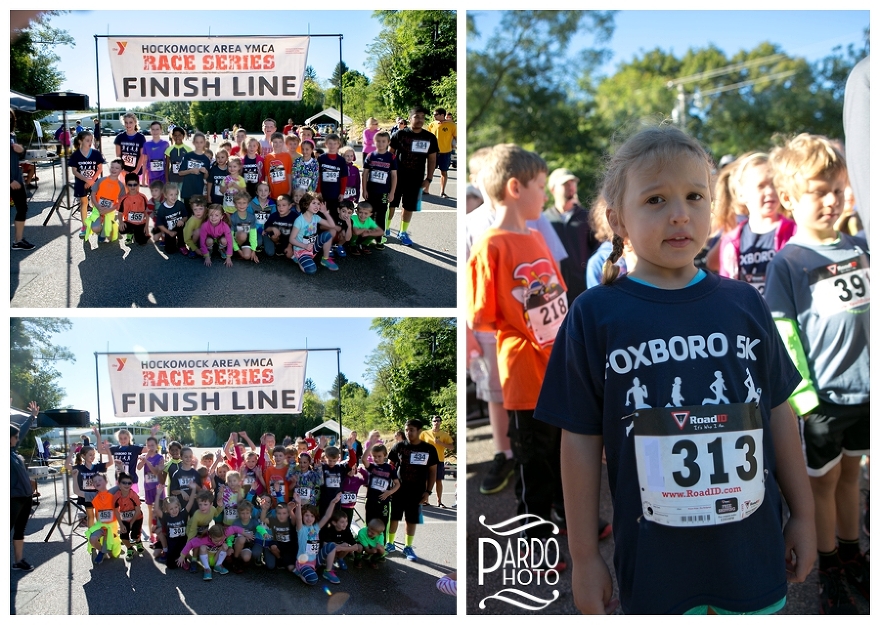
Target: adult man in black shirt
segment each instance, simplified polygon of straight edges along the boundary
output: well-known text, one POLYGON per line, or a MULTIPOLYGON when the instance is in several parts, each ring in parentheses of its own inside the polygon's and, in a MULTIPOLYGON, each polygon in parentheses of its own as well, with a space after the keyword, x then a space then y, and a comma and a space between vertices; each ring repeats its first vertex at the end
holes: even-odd
POLYGON ((405 428, 406 440, 395 444, 389 452, 389 460, 396 467, 400 481, 400 489, 394 493, 392 500, 386 554, 395 551, 394 538, 400 521, 405 515, 406 525, 406 540, 403 552, 407 559, 413 561, 417 559, 412 547, 415 531, 419 518, 420 506, 427 503, 435 485, 438 456, 434 446, 419 439, 423 423, 416 418, 406 421, 405 428))
MULTIPOLYGON (((428 110, 417 105, 410 110, 411 127, 401 129, 391 137, 390 147, 398 161, 398 181, 394 199, 390 205, 386 226, 390 225, 394 215, 394 209, 402 204, 403 210, 398 238, 401 244, 411 247, 412 241, 407 231, 414 212, 418 210, 422 193, 427 193, 433 178, 439 146, 435 135, 423 127, 428 110)), ((386 229, 386 237, 390 234, 386 229)))

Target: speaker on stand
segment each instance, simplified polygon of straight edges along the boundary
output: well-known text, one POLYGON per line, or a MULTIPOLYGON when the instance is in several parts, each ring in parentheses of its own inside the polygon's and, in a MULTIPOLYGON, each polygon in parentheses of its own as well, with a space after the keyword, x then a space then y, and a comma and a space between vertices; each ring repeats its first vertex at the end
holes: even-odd
MULTIPOLYGON (((85 94, 58 92, 35 95, 36 110, 57 111, 62 111, 62 122, 64 130, 68 128, 67 110, 84 110, 89 108, 89 96, 85 94)), ((73 138, 71 138, 71 144, 62 155, 62 173, 63 185, 54 201, 51 209, 43 223, 45 227, 51 217, 62 205, 70 211, 74 208, 71 203, 67 159, 67 154, 73 147, 73 138)))
MULTIPOLYGON (((70 409, 53 409, 40 412, 37 416, 37 427, 63 428, 65 454, 69 454, 68 427, 89 427, 89 411, 70 409)), ((48 542, 57 527, 66 513, 68 518, 67 524, 72 527, 76 522, 72 515, 70 508, 74 507, 85 515, 85 509, 79 503, 75 496, 71 497, 70 484, 70 471, 64 470, 63 491, 64 503, 44 541, 48 542)))

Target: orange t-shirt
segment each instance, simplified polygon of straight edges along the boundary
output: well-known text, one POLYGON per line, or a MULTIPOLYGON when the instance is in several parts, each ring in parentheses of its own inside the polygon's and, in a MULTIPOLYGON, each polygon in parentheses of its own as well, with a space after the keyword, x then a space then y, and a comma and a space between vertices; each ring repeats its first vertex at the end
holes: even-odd
POLYGON ((101 214, 107 213, 116 206, 125 193, 125 188, 118 178, 108 176, 100 179, 96 184, 94 195, 98 209, 101 214))
POLYGON ((96 519, 97 523, 113 523, 117 520, 114 510, 114 496, 107 491, 102 491, 97 494, 92 501, 92 505, 95 511, 96 519))
POLYGON ((119 205, 123 212, 123 221, 131 224, 142 225, 147 221, 148 209, 147 199, 143 194, 139 193, 135 195, 126 194, 122 199, 119 205))
POLYGON ((472 250, 468 265, 468 319, 472 328, 478 331, 496 332, 499 372, 502 388, 504 408, 510 410, 530 410, 535 408, 556 333, 568 309, 566 287, 557 266, 542 236, 536 230, 526 234, 490 228, 472 250))
POLYGON ((275 199, 282 194, 289 194, 291 190, 291 175, 293 162, 290 154, 286 152, 278 153, 274 153, 265 154, 263 162, 263 171, 265 175, 266 181, 270 189, 270 196, 275 199))
POLYGON ((131 490, 128 497, 123 497, 121 490, 113 494, 113 500, 114 506, 119 512, 119 516, 122 521, 131 522, 137 517, 141 502, 138 494, 131 490))
POLYGON ((288 466, 278 468, 274 467, 267 468, 264 472, 264 477, 267 492, 273 497, 275 503, 286 503, 290 501, 288 484, 286 478, 288 466), (279 488, 281 493, 279 497, 279 488))

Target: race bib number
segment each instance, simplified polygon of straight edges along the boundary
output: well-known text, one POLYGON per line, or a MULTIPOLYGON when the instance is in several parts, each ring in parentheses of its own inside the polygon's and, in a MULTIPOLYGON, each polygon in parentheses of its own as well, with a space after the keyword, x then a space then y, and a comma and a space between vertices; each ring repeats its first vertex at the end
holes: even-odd
POLYGON ((106 198, 101 198, 98 203, 100 208, 104 209, 108 209, 112 208, 113 204, 114 203, 110 200, 106 198))
POLYGON ((253 474, 245 474, 243 477, 243 484, 246 486, 250 486, 254 484, 255 482, 255 478, 253 474))
POLYGON ((343 492, 340 500, 342 504, 355 504, 357 500, 357 494, 352 492, 343 492))
POLYGON ((122 154, 123 164, 127 167, 134 167, 137 161, 137 156, 132 154, 122 154))
POLYGON ((429 457, 429 454, 425 452, 413 452, 410 456, 410 465, 427 465, 429 457))
POLYGON ((233 506, 228 506, 224 508, 224 518, 231 521, 237 519, 238 517, 237 507, 233 506))
POLYGON ((167 529, 169 538, 176 538, 185 537, 186 533, 185 527, 171 527, 167 529))
POLYGON ((387 171, 382 170, 370 169, 370 182, 383 185, 387 183, 389 174, 387 171))
POLYGON ((180 167, 180 162, 175 162, 171 164, 171 172, 175 175, 179 173, 180 167))
POLYGON ((97 516, 99 523, 110 523, 113 519, 113 510, 97 510, 97 516))
POLYGON ((150 172, 160 172, 164 171, 164 160, 150 160, 150 172))
POLYGON ((139 224, 144 222, 145 213, 137 212, 139 213, 129 213, 128 220, 131 223, 139 224))
POLYGON ((234 193, 235 193, 234 189, 228 189, 224 195, 224 206, 234 206, 234 193))
POLYGON ((306 549, 306 552, 312 555, 317 555, 319 551, 320 546, 319 542, 315 541, 308 541, 306 549))
POLYGON ((276 531, 276 535, 275 540, 281 543, 286 543, 290 542, 290 537, 289 533, 285 532, 276 531))
POLYGON ((341 488, 341 477, 338 475, 327 475, 325 479, 324 485, 329 488, 341 488))
POLYGON ((258 183, 258 173, 253 170, 249 170, 244 173, 244 177, 246 182, 253 183, 258 183))
POLYGON ((151 471, 147 470, 144 474, 144 484, 157 484, 159 480, 158 476, 152 473, 151 471))
POLYGON ((135 517, 136 512, 133 509, 128 511, 121 511, 120 516, 122 520, 127 522, 133 520, 135 517))
POLYGON ((346 187, 344 194, 344 199, 347 198, 356 198, 357 194, 357 189, 353 187, 346 187))
POLYGON ((297 188, 306 189, 310 188, 312 182, 311 178, 305 177, 301 177, 296 180, 296 184, 297 188))
POLYGON ((370 488, 383 492, 387 490, 389 486, 389 482, 386 478, 376 477, 372 477, 370 484, 370 488))
POLYGON ((554 342, 559 329, 564 319, 568 309, 567 295, 558 284, 552 287, 545 293, 529 297, 527 304, 527 313, 530 326, 539 345, 546 345, 554 342))
POLYGON ((338 181, 339 175, 339 171, 330 170, 322 170, 322 181, 327 182, 334 183, 338 181))
POLYGON ((250 229, 250 224, 246 223, 242 223, 244 224, 238 224, 236 227, 236 232, 244 233, 245 234, 249 233, 250 229))
POLYGON ((274 167, 270 169, 270 177, 273 183, 279 183, 283 182, 286 178, 286 173, 283 167, 274 167))
POLYGON ((294 489, 296 493, 300 498, 302 500, 310 500, 312 495, 312 489, 307 487, 298 487, 294 489))
POLYGON ((423 140, 413 140, 411 148, 412 152, 417 153, 428 153, 430 146, 430 142, 423 140))
POLYGON ((819 317, 829 317, 842 312, 847 312, 870 303, 870 271, 868 258, 864 254, 858 257, 814 269, 810 275, 810 285, 813 301, 813 309, 819 317))
POLYGON ((258 224, 263 225, 264 225, 268 218, 269 214, 270 213, 258 212, 256 214, 255 212, 255 217, 258 224))
POLYGON ((760 413, 756 403, 742 404, 672 407, 638 410, 633 416, 635 453, 644 519, 660 524, 678 527, 706 526, 742 521, 760 507, 764 498, 763 435, 760 413))

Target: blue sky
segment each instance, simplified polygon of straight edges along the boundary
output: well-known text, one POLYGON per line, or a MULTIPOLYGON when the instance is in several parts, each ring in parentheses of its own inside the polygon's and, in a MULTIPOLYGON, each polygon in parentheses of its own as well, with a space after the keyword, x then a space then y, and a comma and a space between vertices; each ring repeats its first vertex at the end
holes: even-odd
MULTIPOLYGON (((60 90, 88 94, 93 107, 97 102, 95 59, 95 35, 269 35, 342 34, 343 61, 351 68, 370 76, 371 72, 366 65, 368 59, 366 49, 381 30, 379 22, 371 17, 373 11, 76 11, 53 17, 50 22, 52 26, 68 31, 76 41, 76 47, 59 46, 57 52, 61 57, 59 68, 66 76, 60 90)), ((339 39, 335 37, 313 37, 310 43, 308 59, 322 81, 328 80, 339 60, 339 39)), ((98 55, 101 83, 102 109, 117 108, 109 65, 106 38, 98 38, 98 55)), ((129 108, 144 104, 132 103, 129 108)))
MULTIPOLYGON (((341 370, 349 380, 371 388, 372 384, 365 378, 365 360, 379 344, 379 336, 370 330, 371 318, 303 318, 290 311, 287 317, 263 318, 249 315, 232 318, 208 317, 134 317, 122 310, 118 315, 99 318, 74 318, 72 330, 55 336, 55 342, 70 349, 78 359, 75 364, 63 363, 57 366, 61 374, 60 384, 67 392, 63 405, 90 411, 94 422, 97 418, 94 352, 173 351, 206 351, 210 345, 210 351, 320 348, 341 348, 340 358, 341 370)), ((335 351, 329 352, 311 352, 308 357, 306 376, 314 380, 322 397, 330 390, 337 372, 335 351)), ((101 389, 101 417, 104 422, 114 420, 105 355, 97 357, 101 389)))
MULTIPOLYGON (((612 59, 600 70, 603 75, 613 74, 621 62, 630 62, 633 58, 657 47, 681 57, 690 47, 704 47, 711 43, 723 50, 729 56, 743 49, 750 49, 764 41, 779 44, 787 54, 805 57, 809 62, 828 56, 836 45, 861 44, 863 30, 869 25, 869 11, 683 11, 619 11, 614 18, 615 29, 611 40, 604 45, 613 52, 612 59)), ((475 49, 484 48, 501 16, 498 12, 482 11, 470 11, 469 15, 475 15, 477 29, 483 37, 473 42, 475 49)), ((595 45, 592 36, 581 35, 573 41, 569 51, 574 51, 595 45)))

